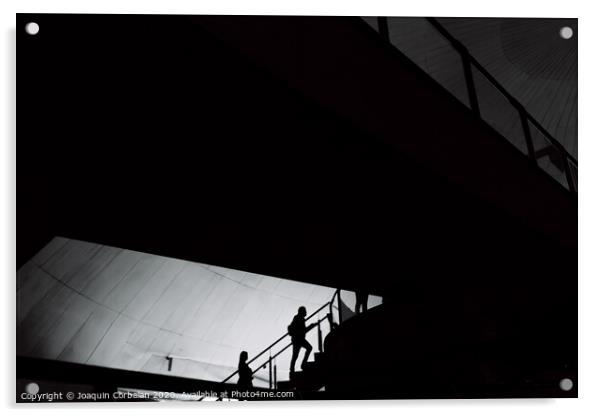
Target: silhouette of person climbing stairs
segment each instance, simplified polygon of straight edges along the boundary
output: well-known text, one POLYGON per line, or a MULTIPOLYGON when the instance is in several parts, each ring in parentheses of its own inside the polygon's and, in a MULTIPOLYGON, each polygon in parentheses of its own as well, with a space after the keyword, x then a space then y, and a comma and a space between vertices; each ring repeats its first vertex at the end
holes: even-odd
POLYGON ((252 388, 253 386, 252 382, 253 378, 253 373, 251 369, 247 363, 248 357, 248 353, 245 351, 241 351, 239 358, 238 370, 239 378, 237 385, 241 388, 252 388))
POLYGON ((292 345, 292 354, 290 366, 290 370, 291 374, 295 372, 295 366, 301 348, 305 348, 305 353, 301 367, 303 370, 307 363, 312 350, 313 349, 310 343, 305 338, 306 333, 316 325, 314 324, 308 327, 305 326, 306 307, 301 306, 288 327, 288 332, 291 337, 292 345))

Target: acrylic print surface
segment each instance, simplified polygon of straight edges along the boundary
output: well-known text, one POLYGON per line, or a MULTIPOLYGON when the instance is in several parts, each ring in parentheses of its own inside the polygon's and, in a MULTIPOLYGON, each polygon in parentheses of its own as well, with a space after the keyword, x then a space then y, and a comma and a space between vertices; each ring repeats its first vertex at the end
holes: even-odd
POLYGON ((548 397, 577 397, 577 19, 526 18, 88 15, 22 14, 18 16, 17 313, 17 401, 197 401, 548 397))

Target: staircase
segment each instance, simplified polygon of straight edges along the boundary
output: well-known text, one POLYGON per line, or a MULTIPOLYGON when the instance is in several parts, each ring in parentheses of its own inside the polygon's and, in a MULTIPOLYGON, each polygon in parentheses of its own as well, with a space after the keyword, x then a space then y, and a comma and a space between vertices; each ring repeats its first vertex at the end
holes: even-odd
MULTIPOLYGON (((276 348, 278 344, 289 336, 288 332, 284 334, 254 357, 247 362, 248 365, 267 355, 267 358, 258 366, 253 370, 253 374, 267 367, 269 371, 269 384, 268 389, 272 389, 292 391, 317 391, 324 387, 325 365, 325 358, 323 352, 323 339, 321 325, 323 321, 327 320, 331 331, 335 329, 343 320, 341 294, 341 290, 337 289, 330 300, 315 311, 306 318, 305 323, 309 322, 319 313, 327 309, 328 311, 325 316, 317 320, 307 332, 310 333, 314 327, 317 329, 318 340, 318 344, 317 348, 318 352, 314 353, 314 361, 309 361, 303 366, 303 370, 290 373, 288 381, 277 381, 277 371, 275 359, 285 351, 292 347, 292 343, 289 343, 272 355, 272 349, 276 348)), ((225 384, 238 374, 238 369, 221 382, 225 384)))
POLYGON ((319 352, 314 354, 314 361, 308 361, 304 366, 302 371, 297 371, 290 373, 290 380, 277 382, 277 389, 279 390, 312 392, 319 391, 325 387, 326 383, 326 365, 324 353, 319 352))

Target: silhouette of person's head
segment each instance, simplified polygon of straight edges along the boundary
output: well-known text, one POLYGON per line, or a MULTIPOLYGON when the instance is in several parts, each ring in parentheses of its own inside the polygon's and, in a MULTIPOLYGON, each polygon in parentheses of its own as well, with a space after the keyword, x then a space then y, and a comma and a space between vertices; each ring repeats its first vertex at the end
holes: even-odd
POLYGON ((307 309, 303 306, 301 306, 300 308, 299 306, 298 313, 301 317, 305 317, 307 313, 306 310, 307 309))
POLYGON ((240 354, 239 359, 239 363, 246 363, 246 362, 248 358, 248 352, 246 351, 242 351, 240 354))

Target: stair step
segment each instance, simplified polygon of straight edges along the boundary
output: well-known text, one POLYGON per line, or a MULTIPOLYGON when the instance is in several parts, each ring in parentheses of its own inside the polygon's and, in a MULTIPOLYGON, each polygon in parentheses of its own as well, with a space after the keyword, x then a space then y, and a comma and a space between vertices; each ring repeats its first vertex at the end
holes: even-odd
POLYGON ((285 390, 290 391, 295 389, 296 388, 294 383, 292 381, 288 381, 284 380, 286 381, 278 381, 277 384, 277 389, 281 390, 285 390))
POLYGON ((293 381, 298 380, 296 379, 302 378, 303 372, 304 371, 297 371, 289 373, 290 380, 293 381))
POLYGON ((303 372, 311 372, 317 369, 318 369, 318 364, 315 362, 307 362, 303 368, 303 372))
POLYGON ((317 362, 307 362, 303 371, 298 371, 290 373, 290 381, 282 381, 278 382, 278 389, 293 390, 293 389, 305 391, 316 391, 324 386, 324 381, 322 369, 317 362))
POLYGON ((296 379, 288 381, 277 381, 277 390, 290 390, 313 391, 317 391, 324 387, 324 382, 319 379, 313 378, 301 377, 297 377, 296 379))
POLYGON ((299 374, 303 372, 304 371, 316 369, 318 367, 318 363, 315 361, 309 361, 303 365, 301 365, 302 370, 300 371, 294 371, 293 374, 299 374))

